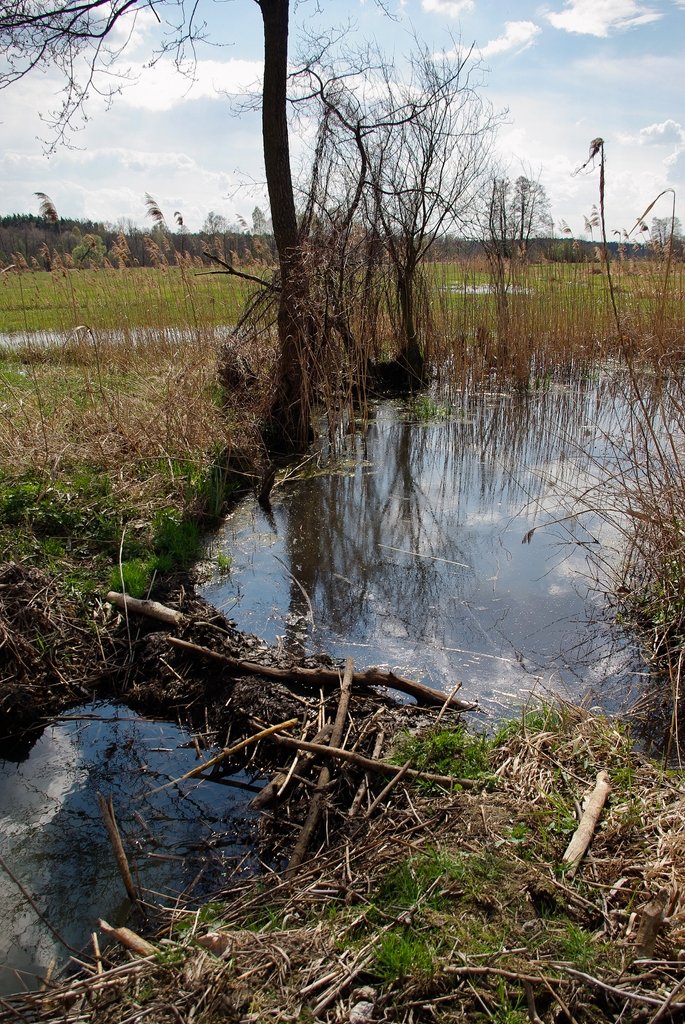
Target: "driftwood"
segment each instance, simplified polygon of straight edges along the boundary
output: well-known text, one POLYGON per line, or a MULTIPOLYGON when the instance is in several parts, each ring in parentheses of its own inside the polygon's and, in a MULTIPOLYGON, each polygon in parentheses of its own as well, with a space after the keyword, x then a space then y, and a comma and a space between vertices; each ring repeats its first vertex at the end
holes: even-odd
POLYGON ((122 593, 111 591, 106 595, 106 600, 120 609, 149 617, 170 625, 178 626, 184 623, 185 617, 182 613, 156 601, 136 599, 122 593))
MULTIPOLYGON (((238 674, 254 674, 283 681, 290 680, 303 684, 324 687, 338 687, 340 679, 339 669, 318 668, 314 669, 295 666, 286 669, 278 668, 235 658, 169 635, 168 642, 175 647, 186 650, 222 663, 238 674)), ((413 697, 420 703, 442 706, 446 704, 449 708, 460 711, 470 711, 477 707, 476 703, 464 702, 452 697, 446 698, 445 693, 434 689, 416 681, 374 667, 363 671, 353 673, 352 686, 359 687, 382 686, 397 690, 413 697)))
MULTIPOLYGON (((331 780, 331 772, 329 766, 323 766, 320 771, 317 785, 311 800, 307 817, 293 849, 284 877, 291 877, 298 869, 304 858, 324 807, 325 795, 331 780)), ((334 748, 338 748, 342 740, 344 727, 347 716, 354 672, 353 660, 348 657, 340 690, 340 697, 329 745, 334 748)))
POLYGON ((313 743, 284 736, 274 735, 273 740, 279 745, 292 749, 300 749, 324 756, 348 761, 363 769, 387 775, 395 775, 401 773, 412 778, 419 778, 442 785, 449 786, 459 785, 465 788, 475 788, 482 784, 480 780, 467 779, 450 776, 441 775, 394 765, 369 758, 352 751, 336 747, 313 743))
POLYGON ((568 875, 572 877, 580 863, 592 839, 600 815, 611 789, 608 775, 606 771, 600 771, 596 777, 596 785, 587 800, 585 808, 578 826, 562 858, 562 863, 568 867, 568 875))

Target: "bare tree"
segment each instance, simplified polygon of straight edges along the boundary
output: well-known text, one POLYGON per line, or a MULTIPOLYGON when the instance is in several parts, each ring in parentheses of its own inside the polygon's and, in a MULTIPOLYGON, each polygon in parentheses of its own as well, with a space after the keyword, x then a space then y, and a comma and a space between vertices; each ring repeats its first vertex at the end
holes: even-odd
POLYGON ((487 174, 492 143, 499 118, 479 95, 479 67, 470 50, 456 50, 452 56, 437 57, 419 46, 411 58, 411 77, 399 85, 385 70, 384 95, 379 102, 375 128, 365 137, 374 200, 373 211, 380 220, 382 234, 393 275, 401 342, 398 359, 411 388, 424 382, 426 339, 422 332, 422 322, 428 322, 426 307, 421 298, 421 267, 435 241, 450 229, 463 228, 471 220, 471 208, 487 174))
POLYGON ((375 259, 381 246, 391 273, 393 298, 389 306, 396 319, 399 340, 398 362, 405 384, 412 388, 423 383, 429 315, 420 267, 437 239, 456 226, 462 228, 469 221, 471 205, 486 175, 492 142, 499 119, 478 93, 479 68, 470 51, 456 49, 452 56, 437 57, 417 42, 404 77, 376 50, 367 50, 348 61, 346 72, 324 70, 313 61, 306 68, 312 91, 321 104, 321 121, 330 142, 324 179, 330 196, 332 180, 345 201, 338 204, 337 222, 346 239, 363 222, 368 243, 367 258, 375 259))

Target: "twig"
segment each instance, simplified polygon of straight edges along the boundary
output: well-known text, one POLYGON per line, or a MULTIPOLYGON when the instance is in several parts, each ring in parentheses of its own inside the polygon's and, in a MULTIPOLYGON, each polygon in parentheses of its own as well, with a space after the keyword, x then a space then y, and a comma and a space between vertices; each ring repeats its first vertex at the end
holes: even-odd
MULTIPOLYGON (((330 783, 331 775, 329 767, 325 765, 320 772, 317 786, 312 798, 308 814, 292 853, 284 877, 290 877, 296 872, 303 860, 318 822, 322 809, 326 791, 330 783)), ((347 716, 354 672, 354 664, 352 658, 347 658, 345 671, 341 686, 340 697, 330 741, 331 746, 338 747, 342 739, 344 726, 347 716)))
POLYGON ((266 728, 254 735, 246 738, 230 748, 224 749, 217 755, 197 766, 181 776, 149 791, 147 795, 158 792, 164 789, 199 775, 210 768, 250 745, 257 742, 261 739, 298 724, 299 719, 293 718, 266 728))
POLYGON ((392 790, 406 774, 411 764, 411 760, 408 760, 391 780, 385 786, 373 801, 366 811, 364 816, 366 819, 370 818, 379 804, 383 802, 392 790))
POLYGON ((593 986, 621 997, 649 1005, 661 1008, 664 1002, 655 998, 636 992, 611 985, 580 971, 568 967, 564 967, 565 973, 584 981, 593 986))
POLYGON ((97 799, 114 852, 118 868, 122 878, 127 894, 134 904, 141 906, 140 895, 137 891, 133 881, 128 861, 116 820, 113 804, 112 797, 105 798, 101 793, 97 791, 97 799))
POLYGON ((67 943, 66 941, 53 926, 37 905, 33 897, 24 886, 9 867, 1 855, 0 857, 0 867, 8 876, 17 887, 36 914, 58 942, 63 946, 71 953, 78 955, 79 951, 67 943))

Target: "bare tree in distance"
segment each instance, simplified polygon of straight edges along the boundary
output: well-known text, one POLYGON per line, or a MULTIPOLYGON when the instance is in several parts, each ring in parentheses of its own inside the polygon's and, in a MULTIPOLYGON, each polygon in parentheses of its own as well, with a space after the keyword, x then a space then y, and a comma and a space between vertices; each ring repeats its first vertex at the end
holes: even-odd
POLYGON ((509 293, 514 280, 517 265, 527 260, 531 238, 550 235, 554 232, 550 212, 550 202, 544 187, 540 182, 522 173, 513 180, 505 173, 492 177, 480 217, 482 244, 488 260, 497 312, 497 343, 496 358, 499 363, 505 357, 509 324, 509 293))
POLYGON ((364 139, 369 161, 374 214, 380 219, 384 240, 393 275, 397 307, 400 342, 398 361, 410 388, 423 384, 426 354, 426 338, 421 325, 428 322, 428 310, 422 295, 421 267, 435 241, 449 230, 463 229, 472 222, 474 205, 488 173, 493 142, 500 118, 480 95, 481 71, 469 48, 455 49, 452 55, 436 56, 419 45, 410 58, 410 77, 398 84, 384 68, 384 94, 378 101, 377 125, 364 139))
POLYGON ((407 61, 407 73, 401 74, 375 47, 331 64, 327 52, 306 63, 303 73, 320 105, 320 145, 307 207, 311 212, 311 201, 325 186, 327 211, 336 210, 336 237, 349 238, 355 227, 363 223, 370 243, 369 256, 382 246, 392 278, 390 310, 394 317, 398 344, 396 367, 404 384, 412 389, 423 384, 430 319, 421 268, 436 240, 453 228, 464 228, 472 219, 475 200, 487 176, 492 144, 500 118, 480 96, 481 68, 470 49, 456 46, 451 55, 435 55, 416 40, 407 61), (330 202, 337 190, 338 202, 330 202))

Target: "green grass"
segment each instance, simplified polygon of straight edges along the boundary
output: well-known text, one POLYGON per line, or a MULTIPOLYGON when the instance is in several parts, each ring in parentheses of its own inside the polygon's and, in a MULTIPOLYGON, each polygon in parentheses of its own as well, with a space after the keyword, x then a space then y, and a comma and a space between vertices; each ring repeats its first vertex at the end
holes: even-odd
POLYGON ((462 723, 452 729, 432 728, 418 734, 403 733, 397 740, 391 758, 392 763, 402 764, 411 759, 411 767, 417 770, 442 775, 452 775, 458 778, 481 779, 486 784, 490 777, 489 759, 492 741, 483 734, 471 734, 462 723))
POLYGON ((39 271, 18 273, 10 272, 0 275, 0 333, 25 332, 72 332, 83 324, 94 330, 114 330, 126 333, 137 328, 190 328, 196 326, 214 327, 236 323, 247 291, 244 283, 223 275, 208 275, 177 267, 128 269, 39 271))

